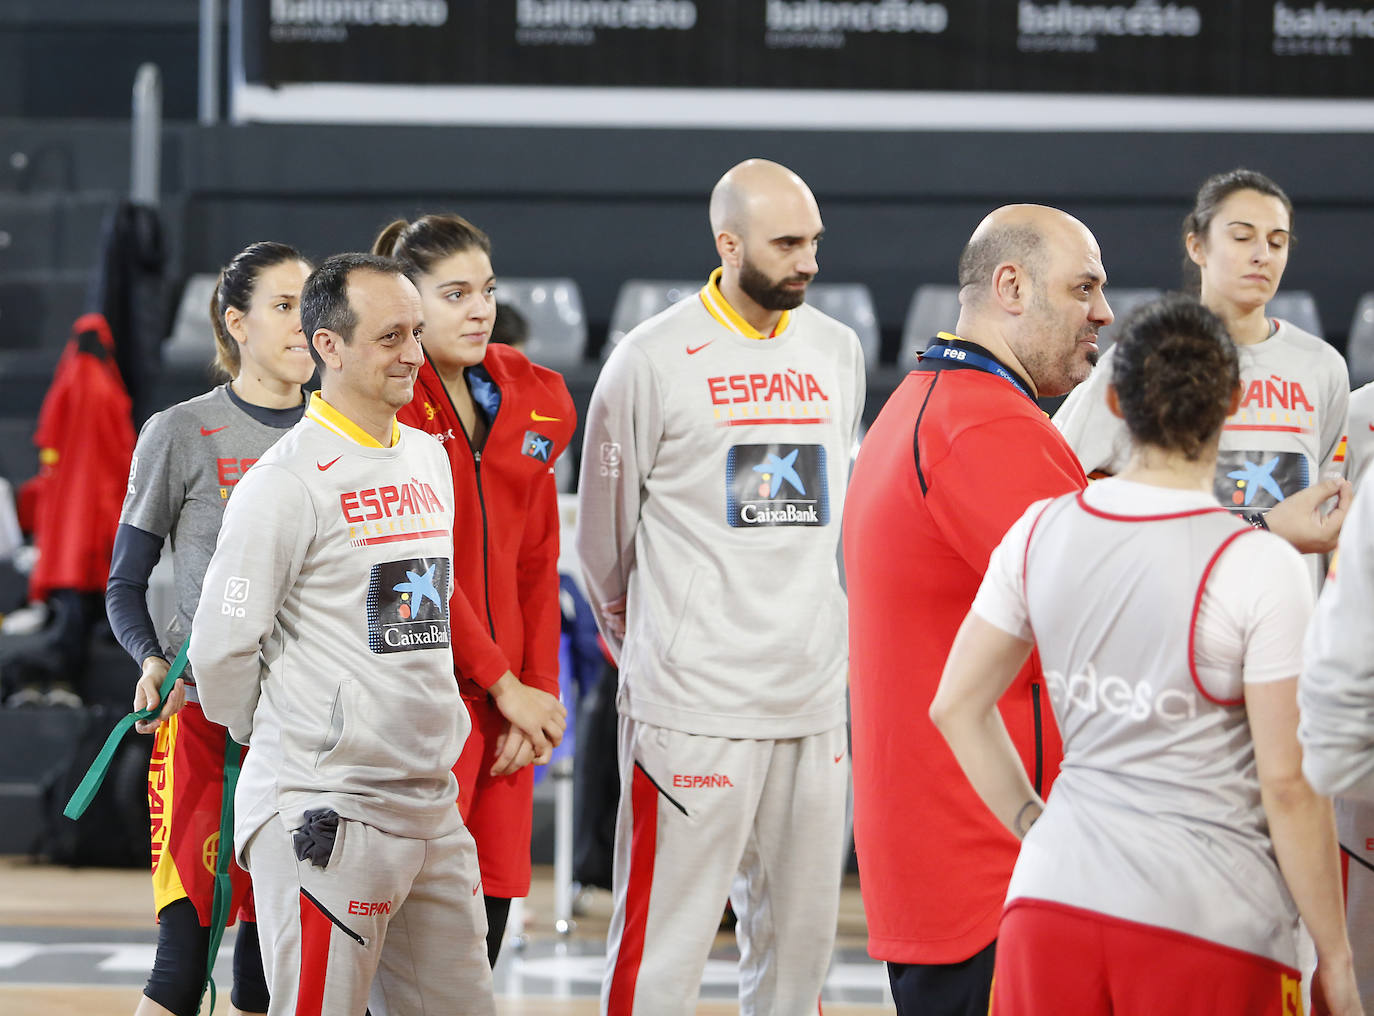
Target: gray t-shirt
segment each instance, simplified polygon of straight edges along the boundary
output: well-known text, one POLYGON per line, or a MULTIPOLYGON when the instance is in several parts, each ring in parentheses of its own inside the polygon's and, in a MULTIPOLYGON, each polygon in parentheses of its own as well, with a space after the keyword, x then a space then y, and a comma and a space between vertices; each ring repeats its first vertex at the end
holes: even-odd
POLYGON ((128 488, 119 521, 170 542, 174 565, 175 609, 172 619, 154 619, 166 625, 169 657, 177 652, 189 633, 205 571, 214 550, 227 500, 244 473, 302 416, 304 405, 286 410, 267 410, 243 402, 225 385, 152 416, 142 427, 131 463, 128 488))

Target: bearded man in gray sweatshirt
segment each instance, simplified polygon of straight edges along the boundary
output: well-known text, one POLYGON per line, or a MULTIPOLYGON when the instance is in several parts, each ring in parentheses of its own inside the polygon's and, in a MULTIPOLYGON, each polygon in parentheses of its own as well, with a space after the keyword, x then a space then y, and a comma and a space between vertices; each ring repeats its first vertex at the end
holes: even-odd
POLYGON ((421 298, 395 261, 346 253, 326 259, 302 289, 301 325, 322 376, 303 419, 246 473, 227 509, 194 622, 190 650, 205 713, 249 747, 235 797, 235 850, 253 880, 272 1014, 494 1013, 476 845, 459 818, 453 766, 470 727, 452 669, 449 645, 453 495, 448 459, 431 436, 396 423, 395 411, 410 401, 421 354, 421 298))
POLYGON ((866 369, 855 332, 804 303, 823 228, 815 197, 798 175, 775 163, 752 158, 725 173, 712 193, 709 215, 721 263, 698 293, 638 326, 617 346, 599 376, 586 419, 577 547, 598 622, 619 663, 619 756, 621 787, 613 875, 615 897, 602 999, 603 1014, 691 1014, 727 895, 738 917, 741 1013, 787 1016, 816 1012, 834 941, 843 855, 848 758, 845 729, 847 614, 835 560, 848 467, 864 402, 866 369))

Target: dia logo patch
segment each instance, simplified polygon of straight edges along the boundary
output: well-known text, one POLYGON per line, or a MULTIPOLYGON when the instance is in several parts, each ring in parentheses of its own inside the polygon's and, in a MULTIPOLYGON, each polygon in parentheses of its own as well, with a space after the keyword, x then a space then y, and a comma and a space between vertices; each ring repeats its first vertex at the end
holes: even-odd
POLYGON ((828 479, 825 447, 821 445, 734 445, 728 453, 726 472, 726 498, 727 522, 731 527, 750 528, 760 526, 823 526, 829 523, 828 479))
POLYGON ((227 579, 221 606, 221 614, 238 618, 246 618, 246 611, 242 604, 246 603, 251 583, 247 578, 232 576, 227 579))
POLYGON ((445 558, 420 558, 376 564, 371 571, 367 595, 368 641, 370 650, 377 654, 413 651, 434 648, 446 648, 450 645, 447 594, 449 579, 449 561, 445 558))

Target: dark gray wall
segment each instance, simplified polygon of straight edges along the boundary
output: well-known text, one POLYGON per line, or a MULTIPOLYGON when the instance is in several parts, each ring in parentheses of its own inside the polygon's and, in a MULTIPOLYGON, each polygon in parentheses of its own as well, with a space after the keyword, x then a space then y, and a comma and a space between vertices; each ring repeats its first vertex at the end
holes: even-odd
POLYGON ((51 118, 126 118, 129 114, 132 84, 137 66, 150 61, 160 66, 165 84, 164 102, 168 117, 194 118, 197 107, 198 28, 199 6, 194 0, 0 0, 0 117, 51 118))
POLYGON ((706 194, 722 171, 739 159, 757 154, 785 162, 808 180, 820 201, 827 228, 821 270, 829 281, 863 281, 873 287, 885 332, 899 329, 911 292, 919 283, 951 281, 959 248, 988 209, 1011 200, 1044 201, 1080 216, 1098 235, 1112 284, 1176 286, 1179 280, 1179 224, 1200 181, 1211 172, 1243 164, 1267 172, 1288 189, 1297 206, 1295 247, 1284 286, 1314 290, 1333 339, 1342 340, 1359 293, 1374 287, 1368 267, 1374 224, 1374 180, 1364 170, 1374 156, 1374 135, 940 133, 585 130, 409 127, 377 128, 257 126, 199 131, 185 143, 183 242, 187 269, 206 270, 252 238, 281 235, 319 254, 368 244, 378 226, 395 216, 449 208, 469 216, 494 236, 498 274, 573 276, 581 284, 593 326, 604 328, 618 285, 628 277, 701 277, 715 262, 705 215, 706 194))
MULTIPOLYGON (((702 278, 716 262, 704 209, 709 189, 726 167, 750 155, 774 158, 801 172, 819 197, 828 232, 820 259, 825 280, 865 282, 874 290, 887 360, 871 374, 868 416, 875 415, 900 375, 892 363, 908 301, 917 284, 952 281, 959 249, 981 216, 1000 203, 1022 200, 1052 203, 1077 214, 1097 233, 1112 285, 1173 287, 1179 283, 1179 225, 1202 178, 1241 164, 1272 174, 1294 197, 1298 238, 1283 285, 1315 292, 1331 342, 1342 349, 1356 300, 1374 287, 1369 239, 1374 233, 1374 136, 1234 133, 857 132, 304 126, 200 126, 173 121, 164 131, 164 207, 175 281, 193 272, 212 271, 249 241, 278 237, 318 256, 368 246, 378 227, 396 216, 451 208, 469 216, 493 235, 498 274, 573 276, 582 287, 595 346, 600 344, 619 284, 632 277, 702 278)), ((97 258, 75 248, 92 240, 99 213, 128 186, 128 130, 112 121, 0 121, 0 229, 14 223, 14 241, 0 256, 18 286, 39 287, 56 310, 39 345, 54 353, 71 315, 61 296, 97 258), (9 156, 28 152, 27 168, 15 171, 9 156), (51 272, 48 283, 27 281, 39 266, 51 272), (49 204, 62 215, 41 215, 49 204)), ((0 368, 0 415, 14 415, 21 430, 37 405, 51 361, 0 368)), ((166 377, 158 391, 169 401, 203 391, 204 379, 166 377)), ((582 406, 597 372, 593 360, 568 379, 582 406)), ((2 471, 23 476, 25 462, 2 471)))

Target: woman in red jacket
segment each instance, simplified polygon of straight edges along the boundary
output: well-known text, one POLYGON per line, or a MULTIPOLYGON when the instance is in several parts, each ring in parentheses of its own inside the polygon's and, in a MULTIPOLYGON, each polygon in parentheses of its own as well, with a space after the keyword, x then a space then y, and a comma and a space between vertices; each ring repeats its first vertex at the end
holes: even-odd
POLYGON ((421 294, 425 322, 422 340, 426 357, 416 383, 413 401, 397 418, 438 437, 449 456, 455 485, 454 594, 450 609, 455 670, 473 726, 456 767, 460 811, 477 844, 488 918, 488 953, 494 967, 512 899, 525 896, 529 890, 533 773, 529 763, 545 763, 564 731, 566 711, 559 701, 558 650, 561 626, 558 574, 559 527, 553 465, 575 430, 575 408, 562 377, 507 346, 488 346, 497 308, 488 236, 460 216, 447 214, 393 222, 377 237, 373 252, 400 259, 421 294))

